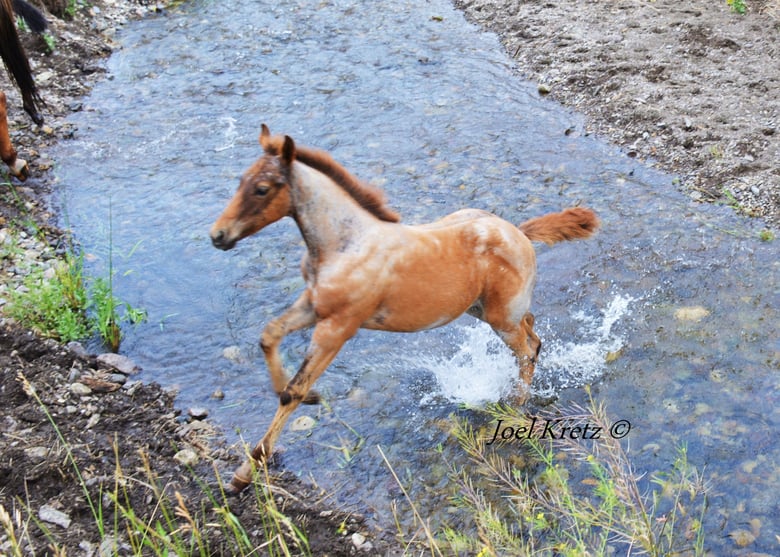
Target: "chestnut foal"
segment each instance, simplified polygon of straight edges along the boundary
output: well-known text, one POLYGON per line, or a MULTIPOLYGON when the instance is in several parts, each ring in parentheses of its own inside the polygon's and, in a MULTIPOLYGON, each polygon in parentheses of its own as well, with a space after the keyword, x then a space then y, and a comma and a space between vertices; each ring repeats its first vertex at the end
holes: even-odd
POLYGON ((344 345, 360 328, 410 333, 447 324, 465 312, 487 322, 517 357, 522 380, 530 386, 541 342, 533 330, 534 318, 529 310, 536 271, 535 253, 531 241, 555 242, 590 237, 599 226, 595 212, 585 208, 573 208, 529 220, 518 227, 483 210, 463 209, 430 224, 411 226, 399 224, 400 216, 387 207, 380 191, 357 180, 324 152, 296 146, 291 137, 272 137, 264 124, 259 139, 265 154, 243 174, 238 190, 209 232, 214 246, 228 251, 239 241, 287 215, 295 220, 308 248, 301 267, 307 288, 284 314, 270 322, 260 338, 274 390, 279 394, 279 407, 267 432, 232 478, 229 489, 237 493, 250 483, 253 462, 270 456, 275 442, 289 416, 300 403, 316 403, 320 397, 310 389, 344 345), (284 372, 278 348, 284 335, 314 325, 314 330, 304 361, 291 381, 284 372))

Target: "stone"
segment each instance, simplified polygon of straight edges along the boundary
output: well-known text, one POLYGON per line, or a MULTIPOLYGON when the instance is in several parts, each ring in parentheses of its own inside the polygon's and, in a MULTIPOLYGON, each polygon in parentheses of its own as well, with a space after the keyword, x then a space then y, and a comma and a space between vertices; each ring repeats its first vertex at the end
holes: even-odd
POLYGON ((756 539, 755 535, 751 532, 747 530, 741 529, 731 531, 728 535, 732 540, 737 547, 745 547, 753 543, 756 539))
POLYGON ((43 521, 48 523, 55 524, 65 529, 69 527, 71 523, 71 518, 65 513, 56 509, 49 505, 43 505, 39 510, 38 517, 43 521))
POLYGON ((224 358, 229 360, 233 362, 239 362, 241 358, 241 351, 238 346, 232 345, 234 346, 229 346, 223 349, 223 353, 222 354, 224 358))
POLYGON ((138 366, 128 357, 113 353, 105 353, 97 356, 98 361, 115 369, 126 375, 132 375, 137 373, 140 371, 140 367, 138 366))
POLYGON ((100 421, 101 415, 98 413, 93 413, 89 418, 86 425, 86 429, 90 429, 94 427, 100 421))
POLYGON ((76 355, 80 357, 84 358, 88 357, 88 353, 84 347, 80 342, 75 341, 71 341, 66 344, 66 348, 76 355))
POLYGON ((290 427, 291 431, 306 431, 312 429, 316 423, 315 419, 309 416, 304 415, 297 418, 291 423, 290 427))
POLYGON ((207 409, 203 407, 191 407, 188 411, 188 415, 194 420, 203 420, 207 418, 209 413, 207 409))
POLYGON ((194 450, 190 449, 183 449, 175 454, 173 458, 180 464, 186 467, 191 467, 198 463, 199 458, 197 454, 194 450))
POLYGON ((674 311, 674 316, 678 321, 697 322, 708 316, 711 312, 702 306, 690 306, 688 307, 681 307, 674 311))
POLYGON ((88 395, 92 393, 92 389, 88 386, 82 383, 78 382, 76 383, 72 383, 69 388, 70 392, 78 396, 84 396, 88 395))
POLYGON ((73 383, 76 384, 82 384, 87 386, 94 392, 106 393, 115 391, 121 388, 121 384, 116 382, 109 381, 99 377, 89 376, 84 376, 79 379, 79 383, 73 383))
POLYGON ((25 455, 32 460, 38 463, 43 462, 46 458, 49 452, 49 447, 29 447, 24 449, 25 455))

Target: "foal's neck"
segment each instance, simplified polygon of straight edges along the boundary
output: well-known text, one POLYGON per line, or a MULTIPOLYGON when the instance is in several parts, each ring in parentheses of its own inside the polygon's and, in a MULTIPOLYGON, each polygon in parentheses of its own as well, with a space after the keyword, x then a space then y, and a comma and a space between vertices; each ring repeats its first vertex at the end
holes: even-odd
POLYGON ((317 262, 331 253, 342 252, 370 227, 375 226, 381 221, 360 206, 354 198, 326 175, 300 162, 295 162, 291 178, 291 192, 293 208, 293 216, 305 241, 311 259, 317 262))

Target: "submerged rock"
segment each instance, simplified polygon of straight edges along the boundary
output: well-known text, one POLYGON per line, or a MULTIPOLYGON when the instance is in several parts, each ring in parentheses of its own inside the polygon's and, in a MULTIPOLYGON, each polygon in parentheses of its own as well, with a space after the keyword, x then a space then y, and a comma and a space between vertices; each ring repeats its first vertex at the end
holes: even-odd
POLYGON ((711 312, 702 306, 690 306, 686 307, 682 307, 675 310, 674 316, 678 321, 693 322, 698 322, 709 315, 711 312))
POLYGON ((132 375, 140 371, 140 367, 128 357, 113 353, 105 353, 97 356, 97 360, 117 370, 126 375, 132 375))

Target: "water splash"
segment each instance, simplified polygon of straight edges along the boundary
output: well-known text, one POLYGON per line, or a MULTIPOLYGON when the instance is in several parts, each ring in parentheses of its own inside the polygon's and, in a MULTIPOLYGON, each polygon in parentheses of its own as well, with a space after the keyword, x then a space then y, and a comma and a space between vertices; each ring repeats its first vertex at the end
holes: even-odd
MULTIPOLYGON (((629 296, 616 295, 598 317, 581 311, 572 314, 572 319, 579 324, 573 338, 584 340, 564 341, 546 334, 543 356, 537 369, 532 389, 534 395, 546 398, 554 397, 563 388, 574 387, 595 381, 604 374, 607 355, 619 351, 625 341, 622 336, 613 332, 614 325, 623 317, 629 314, 629 306, 634 299, 629 296)), ((436 376, 440 389, 439 395, 451 400, 475 405, 497 400, 510 392, 517 377, 517 365, 511 352, 498 338, 489 326, 481 321, 458 332, 464 335, 455 354, 448 358, 427 357, 422 359, 422 365, 436 376)))
POLYGON ((617 294, 599 316, 589 315, 581 311, 574 313, 571 318, 580 323, 574 337, 583 340, 565 341, 549 335, 550 340, 544 346, 544 355, 537 369, 534 384, 534 394, 543 397, 554 397, 561 389, 579 386, 595 381, 604 374, 607 357, 610 353, 616 353, 623 347, 625 340, 623 336, 613 331, 614 325, 622 318, 630 314, 630 305, 634 298, 617 294))

